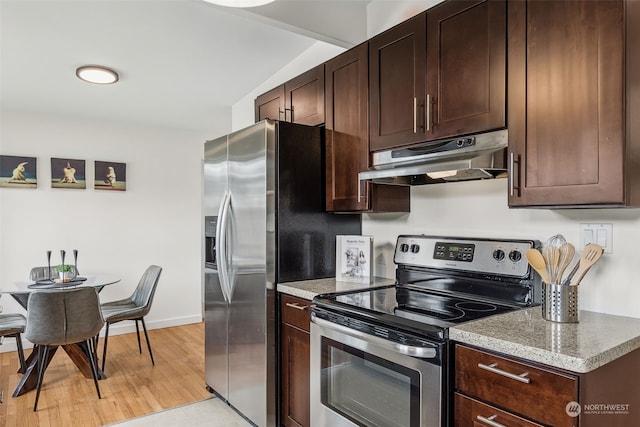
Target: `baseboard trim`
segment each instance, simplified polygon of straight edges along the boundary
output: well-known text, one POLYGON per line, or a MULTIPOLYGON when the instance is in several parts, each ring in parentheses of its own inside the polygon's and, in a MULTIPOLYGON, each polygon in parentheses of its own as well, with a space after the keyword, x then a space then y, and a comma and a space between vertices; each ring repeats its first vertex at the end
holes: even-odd
MULTIPOLYGON (((193 316, 175 317, 177 318, 155 320, 151 321, 145 319, 145 323, 148 330, 159 329, 180 326, 191 324, 200 323, 203 319, 201 315, 191 315, 193 316)), ((123 334, 131 333, 135 332, 135 322, 131 321, 123 321, 111 325, 109 329, 109 335, 112 336, 123 334)), ((17 351, 17 347, 14 339, 6 338, 0 348, 0 353, 15 351, 17 351)), ((23 337, 23 345, 24 349, 30 349, 34 345, 23 337)), ((100 338, 104 336, 104 327, 100 334, 100 338)))

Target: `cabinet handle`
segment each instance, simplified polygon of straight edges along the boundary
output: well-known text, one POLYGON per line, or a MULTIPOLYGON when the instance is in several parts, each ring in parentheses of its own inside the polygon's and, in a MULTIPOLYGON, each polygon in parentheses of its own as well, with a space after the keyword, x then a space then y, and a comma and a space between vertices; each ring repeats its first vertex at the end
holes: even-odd
POLYGON ((478 367, 485 370, 492 372, 523 383, 529 384, 531 380, 527 377, 528 373, 526 372, 519 375, 514 374, 497 368, 498 363, 494 363, 490 365, 486 365, 478 362, 478 367))
POLYGON ((487 418, 480 415, 477 415, 476 419, 480 422, 481 422, 492 427, 505 427, 503 424, 493 421, 497 416, 498 415, 491 415, 493 416, 487 418))
POLYGON ((304 306, 297 303, 286 303, 284 304, 288 307, 293 308, 304 311, 305 310, 309 307, 308 305, 304 306))
POLYGON ((431 123, 430 116, 430 96, 428 93, 426 96, 425 109, 426 107, 425 119, 425 123, 426 131, 430 131, 430 121, 431 123))
POLYGON ((417 97, 414 97, 413 104, 413 133, 416 134, 417 132, 417 97))
POLYGON ((515 164, 514 157, 514 153, 512 152, 510 153, 509 164, 510 171, 509 178, 509 193, 512 198, 514 194, 514 162, 515 164))
POLYGON ((285 120, 283 121, 287 121, 293 123, 293 114, 294 114, 293 110, 293 106, 292 104, 291 108, 285 108, 285 120), (287 120, 286 112, 289 111, 290 113, 290 118, 291 119, 287 120))

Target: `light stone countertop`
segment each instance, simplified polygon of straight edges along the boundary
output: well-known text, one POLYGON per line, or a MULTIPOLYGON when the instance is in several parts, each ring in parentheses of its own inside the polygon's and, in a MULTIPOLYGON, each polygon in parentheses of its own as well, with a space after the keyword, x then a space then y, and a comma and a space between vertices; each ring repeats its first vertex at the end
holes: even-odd
POLYGON ((321 279, 282 283, 277 285, 277 291, 283 293, 299 297, 304 299, 311 300, 316 296, 320 294, 347 291, 394 284, 396 279, 381 278, 375 277, 372 284, 351 282, 338 281, 334 278, 321 279))
POLYGON ((586 373, 606 364, 640 347, 640 319, 586 311, 579 311, 579 323, 559 323, 543 320, 541 307, 537 306, 504 314, 489 317, 450 328, 449 333, 450 339, 487 349, 578 373, 586 373))

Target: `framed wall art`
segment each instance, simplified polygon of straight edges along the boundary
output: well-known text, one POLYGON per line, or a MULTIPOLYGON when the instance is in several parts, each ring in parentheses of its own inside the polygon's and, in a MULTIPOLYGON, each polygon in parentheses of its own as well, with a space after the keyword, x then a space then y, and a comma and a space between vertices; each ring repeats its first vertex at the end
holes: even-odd
POLYGON ((95 161, 95 174, 94 189, 99 190, 126 191, 126 163, 111 162, 105 161, 95 161))
POLYGON ((37 159, 34 157, 0 155, 0 187, 29 188, 37 188, 37 159))
POLYGON ((86 189, 85 160, 61 158, 51 158, 51 182, 52 188, 86 189))

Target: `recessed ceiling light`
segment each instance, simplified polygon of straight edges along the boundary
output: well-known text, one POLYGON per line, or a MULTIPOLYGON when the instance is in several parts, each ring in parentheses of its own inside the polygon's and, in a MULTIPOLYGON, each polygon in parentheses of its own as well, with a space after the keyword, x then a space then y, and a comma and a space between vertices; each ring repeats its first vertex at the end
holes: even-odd
POLYGON ((276 0, 203 0, 205 1, 214 4, 229 7, 252 7, 264 5, 272 2, 276 0))
POLYGON ((113 70, 106 67, 95 65, 90 65, 86 66, 83 66, 76 69, 76 76, 80 79, 91 83, 100 84, 112 84, 118 81, 119 77, 117 73, 113 70))

